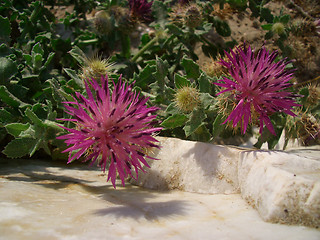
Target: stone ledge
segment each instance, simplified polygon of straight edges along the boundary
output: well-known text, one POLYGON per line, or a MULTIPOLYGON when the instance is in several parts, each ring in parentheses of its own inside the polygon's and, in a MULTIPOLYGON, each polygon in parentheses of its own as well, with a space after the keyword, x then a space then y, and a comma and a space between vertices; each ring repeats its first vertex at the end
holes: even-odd
POLYGON ((133 179, 130 182, 152 189, 164 190, 177 189, 189 192, 217 194, 219 193, 226 194, 239 193, 239 189, 237 172, 237 168, 239 156, 239 150, 223 146, 218 146, 207 143, 179 140, 181 139, 159 137, 161 150, 154 150, 151 155, 160 160, 149 160, 152 169, 147 169, 146 173, 140 173, 137 181, 133 179))
POLYGON ((298 224, 315 227, 319 227, 320 223, 320 162, 314 159, 318 150, 314 150, 313 157, 304 157, 295 153, 288 153, 281 151, 270 151, 256 150, 225 146, 220 146, 204 143, 159 137, 161 149, 155 151, 150 155, 161 160, 157 161, 150 160, 151 169, 139 175, 138 181, 131 180, 132 183, 152 189, 178 189, 190 192, 213 194, 228 194, 241 192, 241 196, 252 206, 256 208, 262 218, 266 221, 277 223, 298 224))
POLYGON ((58 240, 62 239, 93 240, 106 239, 110 240, 127 239, 134 239, 138 240, 153 239, 171 240, 216 239, 255 240, 281 240, 285 239, 296 240, 320 240, 320 231, 314 228, 280 224, 274 224, 263 221, 257 212, 245 202, 239 194, 207 194, 191 193, 184 191, 155 191, 130 185, 122 187, 120 179, 116 181, 117 189, 114 189, 111 183, 106 181, 106 175, 101 173, 100 169, 75 162, 68 164, 48 159, 0 159, 0 239, 13 240, 38 240, 47 239, 58 240))
POLYGON ((241 152, 240 157, 239 166, 238 170, 239 182, 242 197, 248 201, 251 205, 257 209, 261 217, 266 221, 290 224, 300 224, 315 227, 320 227, 320 162, 315 160, 295 155, 282 152, 258 151, 252 151, 250 152, 241 152))

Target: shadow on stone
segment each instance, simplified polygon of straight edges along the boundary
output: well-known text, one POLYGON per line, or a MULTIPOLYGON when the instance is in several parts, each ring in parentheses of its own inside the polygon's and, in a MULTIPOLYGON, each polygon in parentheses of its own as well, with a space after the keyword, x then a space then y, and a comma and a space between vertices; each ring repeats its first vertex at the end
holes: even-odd
POLYGON ((153 221, 159 220, 161 218, 168 218, 177 216, 181 216, 186 214, 186 201, 180 200, 172 200, 164 202, 145 202, 129 201, 124 204, 126 205, 120 206, 110 207, 96 211, 94 213, 101 216, 109 215, 113 215, 119 218, 125 218, 129 217, 134 219, 138 219, 142 217, 148 220, 153 221))
MULTIPOLYGON (((81 171, 80 169, 88 170, 88 166, 79 166, 79 164, 75 164, 74 166, 64 164, 50 160, 41 160, 19 159, 0 159, 0 177, 7 179, 11 181, 16 181, 27 182, 43 186, 48 188, 57 189, 65 188, 72 184, 87 184, 93 182, 91 181, 80 178, 69 176, 63 173, 66 170, 77 171, 81 171)), ((96 170, 93 167, 92 170, 96 170)))

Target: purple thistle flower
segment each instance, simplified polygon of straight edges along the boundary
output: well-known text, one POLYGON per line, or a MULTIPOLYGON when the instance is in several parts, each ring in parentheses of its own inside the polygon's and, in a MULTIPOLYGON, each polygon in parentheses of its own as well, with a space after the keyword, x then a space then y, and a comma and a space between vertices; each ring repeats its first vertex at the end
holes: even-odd
POLYGON ((269 53, 264 47, 255 55, 250 46, 247 48, 245 44, 243 48, 236 48, 236 51, 231 50, 230 54, 226 52, 227 60, 222 59, 219 63, 227 68, 232 78, 226 77, 214 84, 221 87, 227 88, 218 93, 218 95, 226 92, 230 92, 232 98, 236 101, 236 105, 223 124, 232 121, 235 128, 239 122, 243 134, 245 133, 249 122, 252 122, 254 116, 258 117, 260 124, 260 135, 262 132, 264 124, 271 133, 276 135, 269 116, 276 112, 283 112, 292 116, 297 116, 291 111, 293 106, 301 106, 295 103, 295 97, 299 96, 283 90, 294 84, 288 82, 293 78, 293 70, 286 70, 285 68, 288 63, 285 58, 276 63, 274 61, 278 54, 276 51, 269 53))
POLYGON ((130 16, 133 18, 138 19, 143 21, 148 22, 152 20, 151 14, 152 10, 151 9, 153 2, 154 1, 149 2, 146 0, 128 0, 129 2, 130 12, 130 16))
POLYGON ((69 152, 68 164, 84 155, 84 162, 89 160, 93 163, 97 161, 103 172, 109 163, 109 167, 107 181, 111 179, 114 189, 117 171, 124 187, 124 180, 130 175, 134 178, 138 178, 138 169, 144 171, 140 163, 148 167, 150 167, 144 158, 153 158, 145 154, 143 149, 153 147, 160 147, 154 143, 158 141, 151 135, 162 128, 152 126, 158 122, 155 120, 156 116, 151 114, 158 110, 158 107, 146 107, 147 98, 139 98, 139 93, 132 92, 132 84, 126 86, 120 77, 117 84, 113 83, 114 89, 111 95, 108 85, 108 77, 101 77, 101 87, 95 79, 85 81, 87 97, 77 92, 73 102, 65 102, 66 112, 75 118, 71 119, 59 119, 61 120, 75 122, 76 129, 60 126, 70 133, 58 137, 58 139, 66 139, 65 144, 72 145, 63 152, 69 152), (136 177, 133 176, 132 166, 134 168, 136 177))

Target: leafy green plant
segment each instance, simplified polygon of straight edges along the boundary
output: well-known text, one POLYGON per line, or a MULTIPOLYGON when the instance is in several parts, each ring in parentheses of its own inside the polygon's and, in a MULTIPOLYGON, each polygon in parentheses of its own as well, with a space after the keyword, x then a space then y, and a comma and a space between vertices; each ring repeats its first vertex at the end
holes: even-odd
MULTIPOLYGON (((243 136, 224 125, 225 116, 220 112, 217 86, 213 84, 228 73, 212 74, 206 73, 197 62, 199 49, 215 63, 239 43, 231 38, 232 32, 228 22, 214 13, 218 4, 221 9, 228 3, 231 8, 239 12, 250 9, 253 17, 263 23, 262 27, 266 32, 265 40, 274 39, 276 44, 286 56, 290 56, 290 46, 285 42, 293 29, 289 15, 281 14, 275 17, 266 4, 270 1, 242 0, 193 1, 187 5, 177 5, 177 1, 171 0, 162 1, 156 0, 144 6, 153 17, 133 15, 128 0, 95 1, 91 0, 63 1, 62 0, 35 1, 3 0, 0 4, 0 142, 3 154, 8 157, 30 157, 44 153, 57 159, 56 153, 65 148, 65 144, 55 138, 64 130, 57 127, 60 118, 70 118, 64 111, 63 101, 72 101, 75 92, 85 94, 83 81, 84 71, 92 73, 92 66, 87 61, 96 57, 101 63, 102 69, 115 81, 121 76, 127 83, 134 83, 134 88, 150 99, 147 104, 159 107, 158 120, 163 129, 159 135, 207 142, 221 138, 226 139, 236 135, 243 136), (53 13, 53 6, 68 6, 72 11, 66 12, 58 19, 53 13), (211 41, 208 36, 213 33, 222 39, 223 44, 211 41)), ((261 135, 255 147, 260 147, 266 141, 271 149, 276 145, 282 132, 286 132, 287 139, 299 137, 291 132, 305 131, 306 124, 301 116, 298 121, 289 119, 281 113, 274 115, 271 119, 276 131, 276 137, 265 132, 261 135)), ((300 115, 310 119, 319 119, 319 102, 315 101, 312 107, 307 104, 311 96, 317 96, 307 87, 292 89, 302 95, 300 115)), ((248 130, 248 136, 253 132, 248 130)))

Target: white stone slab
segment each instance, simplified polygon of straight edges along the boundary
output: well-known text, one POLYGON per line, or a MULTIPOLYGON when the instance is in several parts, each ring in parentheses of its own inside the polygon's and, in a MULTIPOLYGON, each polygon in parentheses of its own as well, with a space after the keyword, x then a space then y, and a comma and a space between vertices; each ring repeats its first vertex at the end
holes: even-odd
POLYGON ((228 194, 241 192, 242 197, 256 209, 264 220, 277 223, 296 224, 301 224, 314 227, 320 227, 320 160, 319 155, 320 149, 302 149, 298 151, 290 150, 292 152, 256 150, 226 146, 219 146, 211 144, 189 141, 172 138, 159 138, 162 148, 153 152, 152 156, 161 160, 150 160, 151 169, 144 173, 140 174, 138 181, 132 180, 133 183, 152 189, 177 189, 192 192, 211 194, 221 193, 228 194))
POLYGON ((186 141, 174 138, 169 138, 157 137, 160 142, 161 150, 153 149, 151 155, 160 160, 149 160, 151 167, 146 173, 140 174, 137 183, 133 178, 132 182, 139 185, 152 189, 164 190, 173 189, 177 189, 191 192, 215 194, 218 193, 232 194, 230 193, 239 193, 238 178, 238 163, 240 150, 224 146, 219 146, 205 143, 190 141, 186 141))
POLYGON ((239 194, 214 194, 216 195, 192 193, 180 191, 156 191, 145 189, 128 184, 125 188, 118 186, 116 191, 106 180, 106 176, 101 174, 99 170, 74 163, 68 165, 51 161, 21 160, 8 160, 0 159, 0 239, 11 240, 97 240, 111 240, 128 239, 143 240, 147 239, 182 240, 206 239, 269 240, 281 240, 285 239, 296 240, 320 240, 320 230, 301 226, 290 226, 265 222, 259 217, 258 213, 243 200, 239 194))
POLYGON ((242 152, 239 164, 238 172, 241 195, 253 206, 258 210, 262 218, 267 221, 294 224, 301 224, 316 227, 320 227, 320 162, 316 160, 296 155, 283 152, 272 151, 250 151, 246 152, 242 152))

